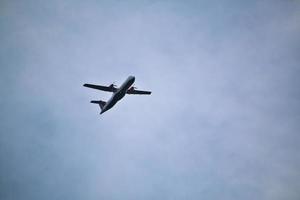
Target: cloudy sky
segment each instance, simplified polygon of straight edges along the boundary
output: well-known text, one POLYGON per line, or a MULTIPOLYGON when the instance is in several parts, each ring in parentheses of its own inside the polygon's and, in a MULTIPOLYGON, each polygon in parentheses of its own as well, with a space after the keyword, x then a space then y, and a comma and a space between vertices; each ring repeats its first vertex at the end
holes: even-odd
POLYGON ((126 199, 130 200, 147 199, 176 200, 220 199, 231 200, 263 199, 270 200, 298 200, 300 196, 300 93, 299 89, 300 81, 300 0, 218 1, 214 0, 206 1, 107 1, 28 1, 2 0, 0 4, 0 108, 0 199, 7 200, 54 200, 106 199, 111 200, 126 199), (112 109, 100 116, 98 106, 89 103, 90 100, 107 100, 111 94, 82 87, 83 83, 108 84, 114 82, 119 85, 130 75, 136 76, 136 86, 140 89, 152 90, 152 96, 127 96, 112 109))

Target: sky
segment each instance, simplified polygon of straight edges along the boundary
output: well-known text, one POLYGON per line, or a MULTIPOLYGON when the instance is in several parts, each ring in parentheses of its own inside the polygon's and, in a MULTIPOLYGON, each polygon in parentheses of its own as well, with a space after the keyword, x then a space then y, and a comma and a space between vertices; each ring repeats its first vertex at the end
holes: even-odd
POLYGON ((141 0, 125 1, 59 1, 26 1, 4 0, 0 3, 0 153, 0 200, 16 200, 105 199, 112 200, 159 199, 163 200, 234 199, 300 200, 300 131, 300 64, 300 0, 218 1, 170 1, 141 0), (136 76, 135 87, 152 91, 151 96, 140 96, 128 95, 113 108, 101 116, 99 106, 88 103, 92 100, 108 100, 111 94, 82 87, 84 83, 108 85, 114 82, 119 86, 130 75, 136 76))

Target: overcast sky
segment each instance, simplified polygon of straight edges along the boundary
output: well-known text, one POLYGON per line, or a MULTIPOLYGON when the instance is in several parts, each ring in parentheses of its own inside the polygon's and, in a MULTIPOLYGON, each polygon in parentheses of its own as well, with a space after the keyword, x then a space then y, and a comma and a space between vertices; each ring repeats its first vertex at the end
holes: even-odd
POLYGON ((175 200, 187 199, 232 200, 262 199, 269 200, 300 200, 300 90, 300 0, 219 1, 215 0, 203 1, 91 1, 26 1, 2 0, 0 4, 0 88, 0 200, 7 200, 72 200, 120 199, 137 200, 146 199, 175 200), (108 100, 111 94, 82 87, 84 83, 109 85, 113 82, 119 86, 130 75, 136 76, 135 87, 153 91, 151 96, 127 96, 109 111, 100 116, 99 106, 89 103, 90 100, 108 100))

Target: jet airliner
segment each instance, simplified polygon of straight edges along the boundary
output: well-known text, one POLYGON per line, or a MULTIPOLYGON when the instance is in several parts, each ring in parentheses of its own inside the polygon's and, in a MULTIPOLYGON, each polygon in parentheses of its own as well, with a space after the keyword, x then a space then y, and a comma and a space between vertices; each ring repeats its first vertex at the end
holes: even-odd
POLYGON ((113 84, 112 84, 108 86, 97 85, 89 84, 84 84, 83 86, 94 89, 96 89, 108 92, 113 92, 112 97, 106 102, 101 100, 97 101, 96 100, 92 100, 91 103, 97 104, 99 105, 101 110, 100 114, 101 114, 112 108, 113 106, 127 94, 133 94, 146 95, 150 95, 151 93, 151 91, 136 90, 136 87, 132 86, 135 80, 135 77, 133 76, 129 76, 122 85, 118 88, 113 84))

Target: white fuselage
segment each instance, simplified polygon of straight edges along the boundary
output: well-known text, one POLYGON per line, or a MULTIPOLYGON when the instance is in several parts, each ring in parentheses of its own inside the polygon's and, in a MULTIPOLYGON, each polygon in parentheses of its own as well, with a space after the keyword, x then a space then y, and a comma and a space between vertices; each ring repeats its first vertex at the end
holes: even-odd
POLYGON ((126 95, 127 90, 131 87, 135 80, 135 77, 133 76, 129 76, 121 86, 120 86, 116 92, 114 92, 112 96, 107 102, 103 108, 100 114, 101 114, 113 107, 114 105, 126 95))

